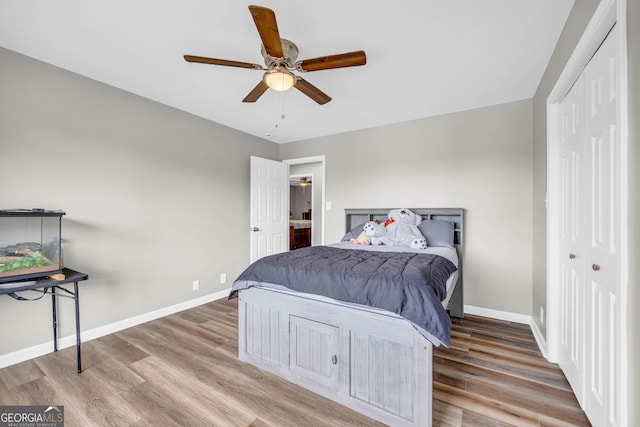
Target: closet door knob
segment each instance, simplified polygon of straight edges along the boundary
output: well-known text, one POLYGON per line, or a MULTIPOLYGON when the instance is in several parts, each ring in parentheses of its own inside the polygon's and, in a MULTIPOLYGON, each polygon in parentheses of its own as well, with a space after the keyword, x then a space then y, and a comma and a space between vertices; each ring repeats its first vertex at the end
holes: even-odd
POLYGON ((252 230, 254 232, 258 232, 260 229, 257 227, 253 227, 252 230))
POLYGON ((337 360, 337 355, 333 355, 332 358, 332 364, 335 364, 333 365, 337 364, 338 358, 337 360))
POLYGON ((592 267, 593 271, 599 271, 600 269, 600 265, 596 264, 593 264, 592 267))
POLYGON ((576 255, 572 253, 569 254, 569 259, 575 259, 576 257, 576 255))

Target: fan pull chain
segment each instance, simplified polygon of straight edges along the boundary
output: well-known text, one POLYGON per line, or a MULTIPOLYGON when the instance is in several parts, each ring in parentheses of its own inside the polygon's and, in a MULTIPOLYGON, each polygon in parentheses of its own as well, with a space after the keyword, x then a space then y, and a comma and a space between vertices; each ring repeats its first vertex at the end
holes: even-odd
MULTIPOLYGON (((283 120, 286 118, 285 111, 285 93, 284 91, 278 93, 277 96, 280 97, 281 103, 281 112, 280 119, 283 120)), ((279 124, 277 121, 274 127, 277 129, 279 128, 279 124)))
POLYGON ((285 93, 287 92, 282 92, 281 94, 282 98, 281 107, 282 105, 281 114, 281 119, 285 120, 285 93))

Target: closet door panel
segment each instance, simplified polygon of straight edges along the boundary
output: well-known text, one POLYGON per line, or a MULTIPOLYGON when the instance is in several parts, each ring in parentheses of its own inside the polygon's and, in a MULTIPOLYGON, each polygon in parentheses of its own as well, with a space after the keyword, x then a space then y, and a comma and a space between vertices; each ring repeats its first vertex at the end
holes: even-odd
POLYGON ((617 300, 619 281, 619 269, 620 223, 618 219, 620 203, 620 149, 617 134, 617 36, 615 26, 585 69, 585 94, 587 108, 585 122, 588 183, 587 193, 589 204, 587 209, 589 230, 588 255, 585 276, 588 285, 586 299, 587 333, 585 337, 586 350, 585 395, 584 409, 594 425, 618 425, 615 417, 618 412, 617 384, 619 337, 618 332, 617 300))
POLYGON ((571 385, 579 402, 583 402, 584 390, 583 374, 584 368, 584 315, 585 293, 584 271, 586 258, 586 249, 588 244, 586 240, 587 228, 585 220, 584 193, 586 187, 584 180, 585 167, 584 162, 584 79, 581 75, 560 105, 560 129, 561 205, 560 214, 561 270, 560 291, 561 326, 561 343, 559 363, 571 385))

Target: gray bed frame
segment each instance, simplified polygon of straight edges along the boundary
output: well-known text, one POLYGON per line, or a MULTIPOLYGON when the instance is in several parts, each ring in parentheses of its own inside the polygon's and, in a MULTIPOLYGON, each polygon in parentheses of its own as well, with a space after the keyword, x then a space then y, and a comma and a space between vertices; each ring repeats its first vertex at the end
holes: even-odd
MULTIPOLYGON (((373 308, 345 304, 313 295, 252 287, 239 292, 238 307, 239 358, 256 366, 391 426, 432 426, 432 367, 433 345, 406 320, 393 313, 373 308)), ((426 218, 454 222, 460 273, 463 261, 463 209, 410 209, 426 218)), ((346 229, 368 220, 385 220, 389 209, 347 209, 346 214, 346 229)), ((450 314, 462 316, 462 274, 458 274, 458 281, 454 290, 458 297, 450 299, 450 314)))

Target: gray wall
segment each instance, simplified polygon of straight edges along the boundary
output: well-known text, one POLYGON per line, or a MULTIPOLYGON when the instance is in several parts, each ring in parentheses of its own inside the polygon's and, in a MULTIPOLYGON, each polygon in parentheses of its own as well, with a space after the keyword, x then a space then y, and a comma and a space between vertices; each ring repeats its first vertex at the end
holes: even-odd
POLYGON ((332 210, 325 212, 326 243, 338 241, 344 233, 344 208, 436 207, 461 207, 466 209, 465 304, 523 314, 531 314, 531 248, 532 152, 532 101, 520 101, 496 106, 282 145, 280 151, 281 158, 294 158, 326 154, 326 200, 332 202, 332 210))
MULTIPOLYGON (((25 208, 38 207, 64 210, 67 214, 63 219, 64 261, 67 266, 90 274, 90 280, 81 285, 81 314, 83 331, 203 296, 228 287, 219 283, 219 275, 226 272, 230 281, 248 264, 249 155, 278 159, 277 145, 79 76, 0 48, 0 161, 3 180, 0 208, 25 208), (192 280, 200 279, 200 291, 192 292, 192 280)), ((0 305, 0 355, 51 340, 49 298, 28 304, 1 297, 0 305)), ((61 336, 73 334, 73 316, 68 302, 61 309, 61 336)))
MULTIPOLYGON (((635 328, 640 322, 640 315, 636 309, 640 304, 640 265, 636 260, 640 259, 639 247, 640 241, 640 229, 636 219, 640 217, 640 175, 637 167, 640 163, 640 121, 636 119, 640 116, 640 63, 640 2, 633 0, 626 0, 627 16, 627 41, 629 88, 628 116, 629 120, 629 144, 628 159, 629 181, 629 205, 628 209, 629 227, 629 281, 627 305, 628 309, 628 392, 629 426, 640 426, 640 408, 633 399, 640 395, 640 370, 636 362, 640 357, 640 336, 635 328)), ((577 0, 534 98, 534 147, 533 236, 533 310, 534 314, 541 306, 546 308, 546 212, 544 204, 544 196, 546 189, 546 99, 598 5, 599 0, 577 0)), ((541 324, 538 318, 533 318, 546 336, 546 326, 541 324)))

